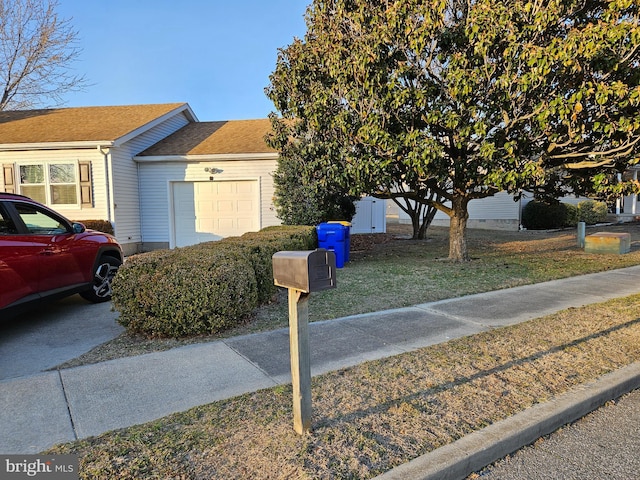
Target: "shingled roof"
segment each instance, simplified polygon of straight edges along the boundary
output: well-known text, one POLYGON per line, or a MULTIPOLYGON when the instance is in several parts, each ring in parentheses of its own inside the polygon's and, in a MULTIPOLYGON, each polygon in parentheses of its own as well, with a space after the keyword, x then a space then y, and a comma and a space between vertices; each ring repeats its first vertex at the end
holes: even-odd
POLYGON ((154 156, 158 157, 171 156, 233 154, 273 153, 277 152, 265 143, 265 136, 271 129, 270 121, 266 119, 258 119, 256 120, 240 120, 191 123, 142 152, 137 156, 154 156))
POLYGON ((109 141, 114 142, 161 117, 181 108, 186 110, 190 107, 185 103, 163 104, 64 108, 17 111, 0 111, 0 144, 28 144, 109 141))

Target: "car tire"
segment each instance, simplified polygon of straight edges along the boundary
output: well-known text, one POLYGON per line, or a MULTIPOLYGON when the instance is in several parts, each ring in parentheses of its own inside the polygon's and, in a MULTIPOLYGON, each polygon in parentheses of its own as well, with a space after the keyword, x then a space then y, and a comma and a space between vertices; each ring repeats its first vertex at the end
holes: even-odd
POLYGON ((103 255, 100 259, 95 270, 93 283, 90 289, 79 293, 83 298, 94 303, 99 303, 111 300, 112 292, 112 282, 118 269, 122 263, 120 260, 114 257, 103 255))

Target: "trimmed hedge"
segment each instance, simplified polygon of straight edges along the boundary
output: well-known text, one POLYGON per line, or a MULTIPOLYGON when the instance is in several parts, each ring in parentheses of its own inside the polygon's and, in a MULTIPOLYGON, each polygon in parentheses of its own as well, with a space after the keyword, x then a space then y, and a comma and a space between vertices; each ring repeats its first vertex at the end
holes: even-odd
POLYGON ((82 224, 88 229, 95 230, 101 232, 109 234, 114 235, 114 230, 112 225, 109 221, 105 220, 83 220, 77 222, 82 224))
POLYGON ((160 250, 132 256, 120 267, 113 284, 113 304, 120 313, 118 321, 132 334, 140 334, 150 337, 181 337, 217 333, 237 325, 244 321, 258 305, 271 301, 277 289, 273 284, 272 255, 280 250, 307 250, 316 248, 317 240, 314 227, 288 227, 271 228, 237 237, 170 250, 160 250))

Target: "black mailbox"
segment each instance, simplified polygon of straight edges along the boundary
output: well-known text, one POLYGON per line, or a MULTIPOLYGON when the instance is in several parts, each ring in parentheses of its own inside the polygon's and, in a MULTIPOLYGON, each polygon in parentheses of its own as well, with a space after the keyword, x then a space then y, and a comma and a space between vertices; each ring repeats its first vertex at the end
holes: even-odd
POLYGON ((336 258, 334 252, 326 249, 317 249, 312 251, 283 251, 275 253, 272 258, 273 268, 274 284, 283 287, 296 289, 306 293, 315 292, 332 288, 336 288, 336 258))

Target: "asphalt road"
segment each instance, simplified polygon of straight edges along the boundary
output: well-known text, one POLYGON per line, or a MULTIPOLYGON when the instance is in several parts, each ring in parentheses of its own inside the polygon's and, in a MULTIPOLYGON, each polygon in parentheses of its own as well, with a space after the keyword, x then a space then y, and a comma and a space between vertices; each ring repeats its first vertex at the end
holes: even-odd
POLYGON ((89 303, 77 294, 56 302, 39 306, 34 310, 11 319, 0 322, 0 380, 15 378, 34 374, 54 367, 79 356, 97 346, 118 336, 125 329, 116 322, 118 314, 112 310, 111 302, 96 304, 89 303))
POLYGON ((571 425, 566 426, 486 468, 475 476, 468 477, 480 480, 582 480, 586 479, 605 480, 630 480, 640 478, 640 390, 636 390, 600 408, 571 425))

